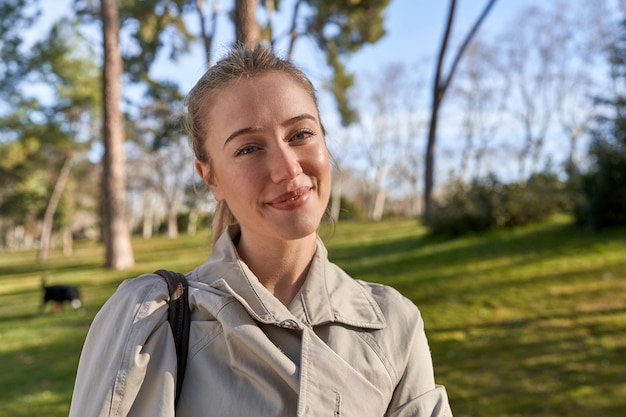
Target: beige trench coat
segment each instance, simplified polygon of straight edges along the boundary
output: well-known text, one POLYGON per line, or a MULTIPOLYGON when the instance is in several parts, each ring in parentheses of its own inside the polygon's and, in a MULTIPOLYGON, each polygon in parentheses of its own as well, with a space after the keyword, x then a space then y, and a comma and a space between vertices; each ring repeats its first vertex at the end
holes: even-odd
POLYGON ((419 312, 413 303, 389 287, 354 280, 330 261, 320 240, 307 280, 288 309, 265 289, 238 256, 230 237, 238 231, 232 227, 220 239, 208 261, 188 274, 191 325, 187 368, 178 406, 174 413, 176 358, 173 338, 167 320, 168 291, 164 280, 154 275, 146 275, 124 282, 96 316, 85 342, 79 364, 69 417, 122 416, 178 417, 193 416, 326 416, 451 416, 445 389, 435 385, 431 357, 419 312))

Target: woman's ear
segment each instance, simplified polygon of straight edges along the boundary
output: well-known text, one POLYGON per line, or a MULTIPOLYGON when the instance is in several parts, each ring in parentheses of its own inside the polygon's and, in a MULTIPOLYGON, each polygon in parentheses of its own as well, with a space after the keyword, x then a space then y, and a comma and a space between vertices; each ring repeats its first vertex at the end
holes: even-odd
POLYGON ((195 166, 196 170, 203 181, 211 191, 217 201, 223 201, 221 190, 214 176, 211 171, 211 168, 208 163, 200 161, 196 159, 195 162, 195 166))

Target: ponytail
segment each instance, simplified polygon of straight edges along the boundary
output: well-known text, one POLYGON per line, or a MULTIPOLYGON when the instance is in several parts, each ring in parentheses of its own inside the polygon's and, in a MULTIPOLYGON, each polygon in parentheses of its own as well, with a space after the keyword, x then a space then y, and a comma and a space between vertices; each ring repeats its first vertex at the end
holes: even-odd
POLYGON ((219 201, 214 213, 212 224, 212 249, 216 243, 219 238, 229 225, 237 223, 237 221, 225 201, 219 201))

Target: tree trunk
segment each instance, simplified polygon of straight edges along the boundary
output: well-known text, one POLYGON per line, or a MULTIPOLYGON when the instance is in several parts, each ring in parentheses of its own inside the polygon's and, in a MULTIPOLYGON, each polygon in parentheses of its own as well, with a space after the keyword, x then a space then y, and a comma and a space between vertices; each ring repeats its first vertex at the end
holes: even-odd
POLYGON ((287 56, 287 60, 291 60, 294 52, 295 43, 299 35, 297 31, 297 22, 298 20, 300 7, 303 1, 304 0, 297 0, 294 6, 293 10, 293 14, 291 23, 290 34, 290 38, 287 56))
POLYGON ((188 220, 187 233, 189 235, 195 235, 197 231, 197 227, 198 213, 197 213, 196 209, 191 209, 188 216, 188 220))
POLYGON ((121 96, 122 60, 119 48, 119 33, 118 10, 116 0, 101 0, 104 55, 103 72, 103 101, 104 117, 103 124, 104 148, 103 181, 105 244, 106 249, 105 262, 105 267, 120 270, 134 266, 134 258, 126 215, 126 183, 123 116, 120 107, 121 96))
POLYGON ((451 82, 459 62, 466 48, 473 37, 497 0, 489 0, 482 12, 465 38, 457 52, 447 76, 443 75, 443 65, 454 18, 456 4, 456 0, 451 0, 448 15, 443 41, 440 47, 438 60, 433 87, 433 93, 430 125, 426 152, 425 171, 424 202, 424 223, 429 226, 432 222, 433 211, 432 204, 432 196, 434 184, 435 160, 435 146, 437 135, 437 122, 440 107, 447 89, 451 82))
POLYGON ((426 153, 425 168, 424 201, 424 222, 427 226, 432 224, 432 197, 434 181, 435 149, 437 125, 440 102, 435 91, 434 95, 431 116, 426 153))
POLYGON ((168 226, 167 228, 168 232, 168 236, 170 239, 174 239, 178 237, 179 234, 177 218, 177 210, 173 207, 168 210, 168 216, 167 214, 168 222, 168 226))
POLYGON ((259 26, 256 19, 256 11, 258 0, 235 0, 235 19, 236 41, 243 44, 252 49, 259 43, 260 37, 260 33, 259 26))
POLYGON ((149 187, 143 194, 143 215, 142 232, 143 238, 147 240, 151 239, 153 232, 154 213, 152 208, 153 206, 152 195, 152 191, 149 187))
POLYGON ((331 206, 330 213, 333 221, 338 222, 339 220, 341 207, 342 185, 342 176, 339 170, 335 171, 331 189, 331 206))
POLYGON ((447 86, 443 72, 443 65, 448 43, 452 28, 455 11, 456 1, 451 0, 449 8, 448 17, 442 43, 440 47, 432 94, 431 114, 425 159, 425 177, 424 200, 424 222, 427 226, 432 224, 432 196, 434 181, 435 148, 437 133, 438 114, 442 99, 445 93, 447 86))
POLYGON ((68 256, 72 255, 73 251, 73 240, 72 231, 70 226, 65 226, 63 229, 63 255, 68 256))
POLYGON ((386 192, 382 189, 378 189, 376 193, 375 193, 373 210, 372 211, 372 221, 379 221, 382 219, 384 212, 384 208, 386 200, 386 192))
POLYGON ((51 246, 51 238, 54 215, 69 176, 74 155, 74 152, 68 152, 66 159, 61 169, 48 204, 44 215, 40 240, 40 246, 38 254, 38 261, 42 261, 46 259, 51 246))
POLYGON ((208 16, 211 23, 210 30, 207 30, 207 21, 205 13, 206 0, 198 0, 196 4, 199 20, 201 33, 201 37, 203 41, 205 55, 207 68, 211 67, 212 63, 212 48, 213 40, 217 31, 217 19, 219 8, 219 1, 215 1, 209 15, 208 16))
POLYGON ((384 190, 384 183, 387 176, 388 170, 386 167, 381 167, 378 171, 375 186, 375 191, 374 198, 371 210, 370 219, 374 221, 379 221, 382 219, 384 212, 384 208, 386 200, 386 194, 384 190))

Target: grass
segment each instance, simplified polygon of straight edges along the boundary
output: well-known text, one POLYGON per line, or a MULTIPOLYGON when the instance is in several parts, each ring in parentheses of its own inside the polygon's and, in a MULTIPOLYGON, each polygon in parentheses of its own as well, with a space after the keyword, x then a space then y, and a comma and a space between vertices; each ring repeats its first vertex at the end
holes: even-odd
MULTIPOLYGON (((331 259, 357 278, 385 283, 398 289, 417 304, 425 319, 438 382, 446 385, 455 416, 626 416, 626 229, 595 233, 578 229, 562 218, 541 225, 452 239, 428 236, 414 221, 404 220, 375 223, 340 223, 327 241, 331 259)), ((163 267, 185 271, 203 261, 208 256, 208 235, 202 233, 174 240, 163 238, 133 241, 138 266, 127 272, 104 271, 101 267, 102 249, 93 243, 80 243, 71 257, 55 254, 43 264, 36 264, 34 251, 0 253, 0 416, 66 416, 81 345, 93 315, 123 279, 163 267), (86 313, 35 314, 40 296, 41 275, 48 274, 48 281, 79 284, 85 297, 86 313)))

